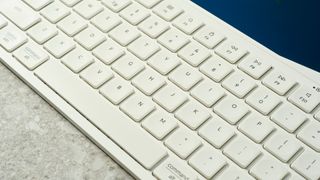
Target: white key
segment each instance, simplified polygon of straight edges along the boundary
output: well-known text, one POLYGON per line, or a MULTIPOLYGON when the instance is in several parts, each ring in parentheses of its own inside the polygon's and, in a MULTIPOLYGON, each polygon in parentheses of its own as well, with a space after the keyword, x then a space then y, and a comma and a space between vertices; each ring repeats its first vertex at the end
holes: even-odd
POLYGON ((189 131, 185 130, 186 129, 179 128, 170 135, 165 141, 165 145, 183 159, 187 158, 191 153, 201 145, 201 141, 189 131))
POLYGON ((96 15, 103 10, 103 8, 100 4, 99 2, 89 0, 85 0, 79 3, 74 7, 74 11, 76 12, 86 19, 90 19, 94 16, 96 15))
POLYGON ((189 161, 189 164, 195 169, 208 179, 209 179, 215 174, 223 167, 226 165, 226 162, 223 156, 216 150, 215 149, 208 146, 204 146, 193 155, 191 157, 189 161))
POLYGON ((247 173, 248 172, 235 166, 229 166, 227 169, 222 171, 221 175, 220 175, 214 179, 219 180, 255 180, 254 178, 247 173))
POLYGON ((202 26, 204 25, 200 18, 194 16, 198 16, 196 14, 184 13, 178 17, 173 21, 173 25, 185 33, 189 35, 191 34, 202 26))
POLYGON ((301 86, 296 90, 289 96, 288 100, 301 109, 307 113, 309 113, 316 107, 317 107, 320 102, 320 91, 317 91, 315 87, 313 88, 308 87, 304 86, 301 86))
POLYGON ((274 159, 268 157, 264 157, 264 158, 259 160, 250 170, 250 173, 257 178, 263 180, 278 179, 282 179, 288 174, 288 170, 280 163, 274 159))
POLYGON ((24 2, 25 2, 34 9, 38 11, 39 10, 43 8, 47 5, 53 2, 53 0, 24 0, 24 2))
POLYGON ((302 130, 298 133, 297 137, 302 141, 317 151, 320 152, 320 123, 316 121, 313 121, 309 123, 309 124, 302 128, 302 130))
POLYGON ((226 146, 223 151, 224 154, 226 155, 239 165, 240 167, 245 168, 255 159, 260 155, 260 152, 252 142, 247 139, 242 138, 240 137, 236 137, 228 144, 226 146))
POLYGON ((257 113, 253 113, 248 116, 242 121, 240 123, 238 127, 241 132, 242 132, 250 138, 257 143, 259 143, 263 140, 275 129, 273 124, 268 119, 263 116, 262 116, 257 113))
POLYGON ((128 46, 128 50, 132 53, 138 57, 142 60, 146 60, 152 55, 158 51, 160 50, 160 48, 158 44, 154 41, 148 37, 146 36, 142 36, 136 40, 128 46))
POLYGON ((268 139, 264 145, 264 148, 274 155, 279 159, 284 162, 288 162, 290 160, 292 156, 298 152, 301 147, 299 142, 294 138, 288 134, 282 133, 284 132, 276 132, 268 139))
POLYGON ((163 20, 156 16, 151 16, 145 20, 141 23, 139 24, 138 28, 146 34, 152 38, 157 38, 157 37, 168 29, 169 29, 169 25, 163 20))
POLYGON ((173 71, 169 76, 169 80, 170 80, 174 83, 181 88, 186 91, 188 90, 201 80, 202 78, 201 74, 193 69, 193 68, 187 65, 183 64, 182 64, 173 71))
POLYGON ((135 0, 147 8, 151 8, 161 1, 162 0, 135 0))
POLYGON ((150 58, 147 63, 156 70, 163 75, 165 75, 167 74, 179 65, 181 64, 180 60, 173 54, 167 50, 163 49, 162 49, 150 58))
POLYGON ((125 53, 123 49, 116 43, 113 40, 109 39, 107 41, 101 44, 96 48, 93 51, 93 55, 95 56, 103 62, 108 65, 110 64, 116 60, 120 57, 125 53))
POLYGON ((175 29, 170 29, 164 33, 158 38, 158 42, 164 46, 168 49, 173 52, 176 52, 189 42, 189 39, 182 33, 175 29))
POLYGON ((7 26, 1 29, 0 30, 0 45, 8 51, 11 52, 26 42, 27 42, 27 38, 25 34, 23 33, 17 28, 13 26, 7 26))
POLYGON ((158 139, 160 140, 164 138, 167 135, 174 129, 178 126, 176 119, 171 116, 166 112, 163 110, 158 109, 146 118, 142 123, 142 127, 146 129, 149 132, 158 139))
POLYGON ((102 3, 106 6, 111 10, 114 12, 118 12, 130 4, 131 4, 131 1, 129 0, 102 0, 102 3))
POLYGON ((94 17, 92 18, 91 23, 93 24, 99 29, 105 33, 109 31, 121 23, 121 21, 119 17, 117 15, 106 9, 105 10, 94 17))
POLYGON ((85 20, 84 20, 78 15, 74 13, 71 14, 62 20, 57 24, 57 27, 67 34, 69 36, 73 36, 81 31, 88 26, 85 20))
POLYGON ((130 23, 130 24, 135 25, 139 24, 140 22, 149 16, 150 16, 150 14, 147 9, 146 9, 142 6, 140 4, 134 3, 132 4, 131 4, 122 11, 119 14, 119 15, 130 23))
POLYGON ((42 44, 53 37, 58 34, 58 32, 56 28, 51 24, 44 21, 42 21, 40 22, 29 29, 27 33, 31 38, 37 42, 37 43, 42 44))
POLYGON ((86 67, 95 61, 93 56, 83 49, 79 47, 69 53, 64 57, 62 59, 62 63, 66 65, 69 68, 75 73, 78 73, 86 67))
POLYGON ((57 58, 60 58, 67 53, 76 47, 75 43, 69 38, 65 35, 59 34, 45 43, 44 48, 50 52, 51 54, 57 58))
POLYGON ((262 80, 263 84, 280 95, 283 95, 287 93, 296 83, 292 78, 282 72, 276 70, 272 70, 269 74, 267 74, 265 78, 262 80))
POLYGON ((186 103, 180 108, 179 108, 175 114, 175 117, 181 121, 193 130, 197 129, 200 125, 204 123, 207 119, 211 117, 211 116, 207 109, 195 101, 190 101, 186 103))
POLYGON ((81 1, 82 0, 61 0, 64 4, 70 7, 72 7, 81 1))
POLYGON ((6 19, 5 19, 2 17, 0 17, 0 29, 7 25, 7 23, 6 19))
POLYGON ((305 150, 292 164, 291 167, 301 174, 305 177, 311 179, 319 179, 320 177, 320 170, 319 172, 320 166, 320 158, 319 154, 309 150, 305 150))
POLYGON ((271 116, 271 120, 273 121, 289 132, 292 133, 307 119, 306 115, 301 112, 301 110, 300 110, 294 106, 288 103, 282 105, 278 108, 275 111, 271 116))
POLYGON ((247 97, 246 102, 251 106, 264 115, 266 115, 270 113, 281 101, 279 97, 274 93, 266 88, 260 87, 255 90, 247 97))
POLYGON ((208 80, 205 80, 201 82, 192 89, 190 93, 191 95, 192 96, 203 104, 208 107, 210 107, 216 102, 224 96, 225 94, 224 90, 222 89, 220 85, 215 83, 208 80))
POLYGON ((160 3, 155 7, 154 6, 153 12, 162 18, 167 21, 170 21, 176 17, 183 12, 183 9, 180 8, 178 4, 174 3, 176 1, 167 0, 165 1, 163 1, 160 3))
POLYGON ((140 73, 132 80, 132 84, 138 88, 140 90, 147 95, 151 95, 160 88, 164 85, 166 84, 166 82, 163 77, 151 69, 146 69, 140 73))
POLYGON ((187 165, 179 159, 170 157, 167 159, 156 168, 153 173, 158 179, 167 180, 171 180, 180 179, 181 176, 185 178, 185 179, 196 180, 203 180, 204 178, 197 173, 196 172, 194 169, 187 165))
POLYGON ((227 41, 222 42, 215 50, 216 53, 231 63, 235 63, 239 60, 246 54, 247 54, 247 51, 238 46, 236 43, 232 42, 227 40, 227 41))
POLYGON ((258 79, 268 71, 271 67, 271 66, 267 61, 266 59, 255 56, 251 54, 249 54, 242 60, 238 66, 241 70, 245 72, 249 75, 256 79, 258 79))
POLYGON ((66 7, 61 3, 57 1, 55 1, 47 6, 43 9, 41 10, 40 14, 42 15, 52 23, 57 23, 59 21, 63 18, 70 14, 70 12, 68 8, 66 7))
POLYGON ((222 119, 216 116, 214 116, 214 117, 202 126, 200 127, 199 131, 199 135, 215 147, 219 149, 229 140, 235 135, 234 131, 231 129, 229 125, 225 123, 222 119))
POLYGON ((229 76, 222 82, 222 86, 228 90, 239 98, 242 98, 249 93, 252 89, 256 87, 256 83, 252 80, 252 78, 245 74, 240 72, 234 72, 229 76))
POLYGON ((205 25, 207 26, 201 28, 200 30, 195 33, 194 38, 196 40, 203 45, 210 49, 212 49, 219 43, 226 38, 225 37, 225 36, 219 33, 217 33, 217 30, 213 27, 209 26, 205 25))
POLYGON ((119 77, 115 77, 109 81, 100 88, 100 93, 103 95, 114 104, 118 104, 121 102, 133 93, 134 93, 134 91, 131 85, 126 81, 119 77))
POLYGON ((2 1, 0 4, 0 12, 4 15, 9 19, 22 30, 26 30, 33 25, 40 21, 40 18, 37 13, 36 13, 29 7, 21 1, 15 0, 11 0, 10 2, 6 2, 2 1))
POLYGON ((249 112, 249 110, 245 104, 243 102, 236 98, 230 96, 226 96, 228 97, 223 98, 219 103, 214 106, 214 112, 215 112, 224 119, 231 124, 235 124, 236 123, 245 115, 249 112))
POLYGON ((114 70, 120 75, 124 78, 128 80, 144 69, 144 66, 142 62, 134 56, 130 54, 126 54, 128 55, 123 56, 112 65, 112 69, 114 70))
POLYGON ((213 53, 212 57, 205 61, 200 67, 200 71, 207 76, 216 82, 219 82, 234 70, 232 68, 226 61, 220 57, 214 54, 213 53))
POLYGON ((196 67, 210 56, 210 52, 205 48, 199 44, 195 42, 191 42, 183 48, 178 52, 178 56, 185 60, 187 62, 191 65, 196 67))
POLYGON ((105 35, 96 28, 94 27, 88 27, 77 35, 76 35, 74 39, 81 45, 88 50, 91 50, 101 43, 106 40, 106 39, 105 35))
POLYGON ((110 30, 109 36, 123 46, 126 46, 134 40, 138 38, 140 36, 140 32, 132 26, 127 23, 122 23, 111 31, 110 30))
POLYGON ((153 102, 147 97, 137 93, 135 94, 134 94, 124 101, 120 106, 120 110, 121 110, 124 112, 134 120, 138 122, 141 121, 141 120, 155 109, 155 106, 153 102))
POLYGON ((30 70, 34 70, 37 67, 44 62, 49 59, 47 52, 46 52, 35 44, 30 42, 28 42, 28 43, 24 45, 15 51, 14 50, 13 56, 15 57, 24 65, 30 70))
POLYGON ((160 90, 154 95, 153 100, 158 103, 158 104, 169 112, 173 112, 175 110, 180 106, 186 101, 187 101, 187 96, 181 92, 181 90, 172 85, 169 84, 160 90))
POLYGON ((53 61, 48 61, 36 69, 36 75, 69 103, 77 110, 87 118, 105 134, 115 142, 126 152, 141 164, 145 169, 150 169, 163 158, 168 155, 163 146, 147 133, 133 123, 132 120, 120 112, 115 110, 115 107, 84 82, 79 79, 79 77, 75 76, 60 63, 52 60, 53 61), (126 133, 118 130, 123 129, 126 133), (148 143, 148 147, 144 145, 148 143))
POLYGON ((107 81, 111 79, 113 76, 112 72, 103 64, 99 62, 95 62, 95 63, 91 65, 84 70, 80 73, 80 77, 83 79, 94 88, 98 88, 107 81))
POLYGON ((314 118, 320 121, 320 111, 317 112, 319 113, 316 113, 314 117, 316 117, 314 118))

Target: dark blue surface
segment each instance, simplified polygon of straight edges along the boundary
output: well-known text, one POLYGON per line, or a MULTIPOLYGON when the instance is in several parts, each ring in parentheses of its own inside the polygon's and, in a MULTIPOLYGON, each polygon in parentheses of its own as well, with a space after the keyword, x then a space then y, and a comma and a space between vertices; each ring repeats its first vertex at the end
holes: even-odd
POLYGON ((320 72, 320 63, 319 59, 320 53, 320 8, 320 1, 314 0, 229 0, 193 0, 193 1, 226 22, 260 43, 282 56, 304 65, 320 72))

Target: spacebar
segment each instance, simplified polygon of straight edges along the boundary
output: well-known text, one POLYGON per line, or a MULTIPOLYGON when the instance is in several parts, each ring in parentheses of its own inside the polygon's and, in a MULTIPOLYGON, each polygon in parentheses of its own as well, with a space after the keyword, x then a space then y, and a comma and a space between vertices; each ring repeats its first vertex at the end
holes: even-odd
POLYGON ((151 136, 134 124, 134 122, 126 116, 116 107, 106 100, 98 93, 92 89, 83 81, 64 66, 57 61, 48 61, 37 69, 36 69, 35 74, 44 82, 69 103, 109 137, 129 154, 147 169, 150 169, 167 154, 163 147, 154 140, 151 136))

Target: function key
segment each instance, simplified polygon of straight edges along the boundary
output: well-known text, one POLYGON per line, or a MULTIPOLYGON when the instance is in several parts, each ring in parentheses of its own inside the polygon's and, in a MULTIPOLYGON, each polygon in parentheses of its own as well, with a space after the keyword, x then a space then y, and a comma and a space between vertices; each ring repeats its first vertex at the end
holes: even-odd
POLYGON ((182 10, 174 1, 165 0, 167 1, 164 1, 159 4, 154 8, 153 12, 162 18, 167 21, 170 21, 179 15, 183 12, 183 8, 182 10))
POLYGON ((197 18, 193 15, 186 13, 184 13, 176 19, 174 20, 173 25, 185 33, 190 35, 191 34, 202 26, 203 26, 203 22, 198 19, 200 18, 197 18))
POLYGON ((216 48, 215 51, 218 55, 222 57, 231 63, 235 63, 239 60, 245 55, 248 53, 248 52, 240 47, 235 43, 230 41, 225 41, 216 48))
POLYGON ((225 36, 219 33, 217 33, 215 29, 211 27, 207 26, 202 27, 200 30, 195 33, 194 38, 196 40, 202 44, 203 45, 210 49, 212 49, 213 48, 223 40, 225 39, 225 36))
POLYGON ((300 108, 307 113, 309 113, 316 107, 317 107, 320 102, 320 91, 318 91, 316 87, 311 88, 303 86, 301 86, 292 94, 290 95, 288 100, 298 107, 300 108))
POLYGON ((238 66, 241 70, 245 72, 251 76, 256 79, 258 79, 264 74, 271 68, 271 64, 267 63, 265 59, 258 57, 254 56, 251 54, 249 54, 242 60, 238 66))

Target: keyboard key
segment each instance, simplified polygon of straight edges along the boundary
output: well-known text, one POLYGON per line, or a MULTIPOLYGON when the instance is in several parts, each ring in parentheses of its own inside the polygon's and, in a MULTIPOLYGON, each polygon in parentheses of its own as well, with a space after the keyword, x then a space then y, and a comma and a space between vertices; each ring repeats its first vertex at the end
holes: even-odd
POLYGON ((62 20, 56 26, 69 36, 73 36, 78 33, 84 29, 88 26, 86 22, 80 17, 79 16, 79 15, 73 13, 71 14, 62 20))
POLYGON ((59 0, 62 2, 66 5, 70 7, 72 7, 81 1, 83 0, 59 0))
POLYGON ((309 150, 305 150, 292 164, 291 167, 306 178, 311 179, 319 179, 320 177, 320 170, 319 172, 320 166, 320 158, 319 154, 309 150))
POLYGON ((264 157, 264 158, 259 160, 250 170, 250 173, 254 176, 259 179, 266 179, 264 180, 273 179, 282 179, 288 174, 288 170, 280 163, 277 161, 273 159, 268 157, 264 157))
POLYGON ((146 69, 139 74, 132 80, 132 84, 135 86, 145 94, 147 95, 151 95, 156 91, 166 84, 166 82, 163 77, 151 69, 146 69))
POLYGON ((181 64, 180 60, 173 54, 167 50, 163 49, 162 49, 150 58, 147 63, 156 70, 163 75, 165 75, 167 74, 179 65, 181 64))
POLYGON ((201 145, 201 141, 189 131, 179 128, 170 135, 165 141, 165 145, 180 157, 183 159, 185 159, 196 149, 201 145))
POLYGON ((223 40, 225 39, 225 36, 219 33, 216 32, 218 31, 214 28, 206 25, 206 26, 203 27, 195 33, 194 38, 196 40, 203 45, 210 49, 212 49, 223 40))
POLYGON ((264 148, 267 150, 279 159, 284 162, 288 162, 292 157, 294 155, 299 151, 301 147, 297 140, 293 138, 287 134, 278 131, 273 134, 270 139, 268 139, 264 145, 264 148))
POLYGON ((200 173, 208 179, 209 179, 215 174, 223 167, 226 165, 226 162, 222 154, 218 153, 218 151, 208 146, 204 146, 193 155, 191 157, 189 161, 189 164, 200 173))
POLYGON ((107 81, 111 79, 113 77, 113 73, 103 64, 99 62, 95 62, 95 63, 91 65, 85 69, 80 73, 80 77, 83 79, 94 88, 98 88, 107 81))
POLYGON ((146 169, 151 169, 157 163, 167 155, 167 153, 163 146, 161 145, 145 131, 142 131, 140 127, 133 123, 132 120, 120 112, 114 111, 114 106, 103 98, 84 82, 65 68, 58 61, 48 61, 35 70, 36 75, 63 98, 88 119, 113 141, 117 142, 117 145, 120 147, 137 161, 146 169), (120 129, 125 130, 124 134, 120 129), (148 143, 148 147, 144 145, 148 143))
POLYGON ((227 169, 222 171, 221 175, 220 175, 214 179, 219 180, 249 180, 255 180, 254 178, 247 173, 247 171, 234 166, 229 166, 227 169))
POLYGON ((111 31, 110 30, 109 36, 123 46, 127 46, 130 43, 136 39, 140 36, 140 32, 132 26, 126 23, 122 23, 111 31))
POLYGON ((186 101, 187 101, 187 97, 183 92, 182 94, 181 90, 170 84, 161 89, 154 95, 153 100, 158 103, 158 104, 169 112, 173 112, 175 110, 180 106, 186 101))
POLYGON ((95 1, 87 0, 85 0, 79 3, 74 7, 74 11, 78 13, 80 15, 86 19, 90 19, 94 16, 96 15, 103 10, 103 7, 101 7, 100 3, 95 1))
POLYGON ((236 43, 232 42, 227 40, 227 41, 222 42, 215 50, 215 51, 218 55, 222 57, 231 63, 235 63, 239 60, 246 54, 247 54, 247 51, 238 46, 236 43))
POLYGON ((205 24, 199 18, 194 17, 197 15, 188 13, 184 13, 178 17, 173 21, 173 25, 185 33, 189 35, 191 34, 205 24))
POLYGON ((255 159, 260 155, 260 151, 258 149, 252 142, 246 139, 240 137, 236 137, 224 148, 223 153, 226 155, 241 167, 244 168, 245 168, 255 159))
POLYGON ((246 115, 249 111, 248 107, 241 101, 239 99, 229 96, 225 97, 214 106, 214 112, 215 112, 224 119, 231 124, 236 124, 240 119, 246 115))
POLYGON ((139 24, 142 20, 146 19, 150 14, 147 9, 146 9, 142 6, 140 4, 134 3, 132 4, 131 4, 122 11, 119 14, 119 15, 130 23, 130 24, 135 25, 139 24))
POLYGON ((275 129, 273 124, 266 118, 256 113, 253 113, 248 116, 242 121, 240 123, 238 127, 240 131, 244 133, 246 135, 251 139, 257 143, 259 143, 263 140, 275 129))
POLYGON ((269 70, 270 70, 271 66, 265 59, 258 57, 255 56, 251 54, 245 56, 238 66, 241 70, 245 72, 252 77, 256 79, 258 79, 263 75, 269 70))
POLYGON ((91 23, 94 25, 103 32, 105 33, 109 31, 121 23, 121 21, 119 17, 117 15, 106 9, 103 9, 105 10, 94 17, 92 18, 91 23))
POLYGON ((83 49, 78 47, 62 58, 62 63, 64 64, 75 73, 78 73, 91 64, 95 61, 94 57, 89 53, 83 49))
POLYGON ((177 30, 175 29, 170 29, 164 33, 158 38, 158 42, 164 46, 168 49, 173 52, 176 52, 189 42, 189 39, 183 34, 177 30))
POLYGON ((34 70, 37 67, 44 62, 49 59, 47 52, 40 48, 36 45, 34 43, 28 42, 28 43, 24 45, 18 49, 13 53, 13 56, 16 58, 24 65, 30 70, 34 70))
POLYGON ((121 110, 124 112, 134 120, 138 122, 141 121, 141 120, 155 109, 155 106, 153 102, 147 97, 137 93, 135 94, 134 94, 124 101, 120 106, 120 110, 121 110))
POLYGON ((256 83, 248 76, 242 73, 238 72, 234 72, 229 76, 222 82, 222 86, 228 90, 239 98, 242 98, 248 94, 252 89, 256 87, 256 83))
POLYGON ((65 17, 70 14, 70 12, 68 8, 66 7, 61 3, 57 1, 55 1, 47 6, 43 9, 41 10, 40 14, 50 21, 52 23, 56 23, 65 17))
POLYGON ((292 78, 282 72, 276 70, 272 70, 263 80, 263 84, 280 95, 284 95, 297 83, 292 78))
POLYGON ((266 88, 260 87, 255 90, 247 97, 246 102, 251 106, 264 115, 268 115, 281 101, 279 97, 274 93, 266 88))
POLYGON ((37 13, 36 13, 29 7, 21 1, 15 0, 11 0, 10 3, 1 3, 0 8, 0 12, 4 15, 9 19, 22 30, 26 30, 35 24, 40 21, 40 18, 37 13))
POLYGON ((301 86, 296 90, 289 96, 288 100, 301 109, 307 113, 309 113, 316 107, 317 107, 320 102, 320 91, 316 91, 316 89, 303 86, 301 86))
POLYGON ((151 8, 161 1, 162 0, 135 0, 147 8, 151 8))
POLYGON ((165 0, 160 3, 155 7, 154 6, 153 12, 162 18, 167 21, 170 21, 176 17, 184 11, 179 7, 179 5, 174 3, 174 1, 165 0))
POLYGON ((53 2, 53 0, 22 0, 35 10, 38 11, 43 8, 49 4, 53 2))
POLYGON ((76 35, 74 39, 82 46, 88 50, 91 50, 101 43, 106 40, 106 39, 105 35, 96 28, 94 27, 88 27, 77 35, 76 35))
POLYGON ((154 136, 158 139, 160 140, 162 139, 178 126, 178 125, 175 118, 174 118, 169 114, 163 110, 158 109, 146 118, 141 124, 143 128, 144 128, 154 136))
POLYGON ((101 2, 107 7, 114 12, 118 12, 130 4, 131 4, 131 1, 129 0, 102 0, 101 2))
POLYGON ((216 82, 219 82, 229 74, 233 71, 232 67, 224 60, 220 57, 214 54, 213 53, 212 57, 205 61, 200 67, 200 71, 207 76, 216 82))
POLYGON ((128 55, 123 56, 112 65, 112 69, 114 70, 125 79, 129 80, 145 68, 142 62, 134 56, 133 55, 127 54, 128 55))
POLYGON ((185 61, 191 65, 196 67, 210 56, 210 52, 205 48, 199 44, 194 42, 191 42, 183 48, 178 52, 178 56, 185 60, 185 61))
POLYGON ((205 108, 201 105, 194 101, 190 101, 186 103, 183 106, 177 110, 175 114, 175 117, 181 121, 193 130, 197 129, 200 125, 204 123, 207 119, 211 117, 211 116, 207 109, 205 108))
POLYGON ((23 33, 17 28, 13 26, 7 26, 1 29, 0 30, 0 45, 8 51, 11 52, 13 51, 26 42, 27 42, 27 38, 24 33, 23 33))
POLYGON ((100 93, 113 103, 117 105, 133 93, 134 93, 134 91, 131 85, 126 81, 119 77, 115 77, 109 81, 104 85, 100 88, 100 93))
POLYGON ((115 61, 125 53, 123 49, 116 43, 112 40, 111 39, 107 39, 107 41, 101 44, 93 50, 93 55, 97 57, 99 59, 104 63, 108 65, 115 61))
POLYGON ((136 40, 128 46, 128 50, 142 60, 146 60, 155 53, 160 50, 160 48, 158 44, 154 41, 148 37, 144 36, 142 36, 136 40))
POLYGON ((220 149, 223 145, 235 135, 234 131, 231 129, 229 125, 225 123, 222 119, 216 116, 215 116, 202 126, 200 127, 199 131, 199 135, 211 144, 216 148, 220 149))
POLYGON ((48 40, 57 35, 58 33, 57 29, 51 24, 44 21, 42 21, 40 22, 29 29, 27 33, 29 36, 39 44, 43 44, 44 43, 48 40))
POLYGON ((305 114, 302 113, 299 109, 294 106, 287 103, 280 106, 280 107, 276 109, 274 113, 271 114, 271 120, 278 124, 279 125, 287 131, 291 133, 292 133, 303 123, 304 123, 307 118, 305 114))
POLYGON ((304 126, 298 134, 297 137, 302 141, 317 151, 320 152, 320 123, 316 121, 313 121, 308 124, 309 125, 304 126))
POLYGON ((67 53, 76 47, 75 43, 71 39, 64 35, 60 34, 59 34, 45 43, 44 48, 50 52, 51 54, 57 58, 60 58, 67 53))
POLYGON ((187 65, 183 64, 176 68, 169 76, 169 80, 171 81, 181 88, 186 91, 188 90, 201 80, 202 78, 200 73, 196 71, 191 67, 187 65))
POLYGON ((146 34, 152 38, 157 38, 157 37, 168 29, 169 29, 169 25, 163 20, 156 16, 151 16, 145 20, 141 23, 139 24, 138 28, 146 34))
POLYGON ((190 93, 191 95, 192 96, 199 101, 204 105, 208 107, 210 107, 225 95, 225 91, 221 87, 220 85, 208 80, 205 80, 201 82, 192 89, 190 93))

